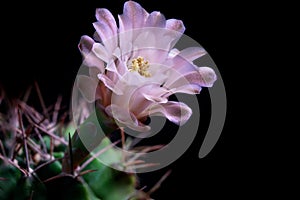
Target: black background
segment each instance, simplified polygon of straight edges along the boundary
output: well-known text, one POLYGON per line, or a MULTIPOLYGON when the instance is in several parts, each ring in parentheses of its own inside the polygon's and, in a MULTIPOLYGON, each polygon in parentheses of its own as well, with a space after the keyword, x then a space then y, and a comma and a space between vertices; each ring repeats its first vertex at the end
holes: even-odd
MULTIPOLYGON (((220 139, 209 155, 202 159, 197 158, 203 137, 200 133, 187 152, 178 160, 166 169, 160 171, 142 175, 140 184, 151 186, 167 169, 172 169, 172 174, 163 184, 159 190, 152 196, 156 199, 207 199, 206 197, 214 198, 220 195, 224 198, 239 198, 245 196, 249 197, 264 189, 264 182, 268 178, 255 175, 254 171, 264 172, 267 177, 268 170, 260 166, 255 157, 255 147, 249 145, 249 140, 253 140, 254 135, 249 135, 251 128, 242 113, 247 113, 249 109, 247 99, 239 88, 240 80, 245 72, 242 67, 246 61, 241 59, 244 53, 242 47, 247 45, 248 36, 244 35, 244 29, 250 22, 243 18, 249 13, 247 4, 241 5, 226 3, 218 3, 214 1, 204 2, 186 1, 158 0, 137 0, 148 12, 159 10, 168 18, 175 18, 183 20, 186 28, 186 34, 200 43, 209 53, 217 65, 224 81, 228 98, 228 113, 225 126, 220 139)), ((87 0, 77 1, 54 1, 21 2, 1 5, 1 9, 7 13, 1 12, 1 38, 2 48, 0 70, 0 82, 10 97, 16 97, 26 90, 34 81, 38 82, 48 105, 54 103, 58 95, 62 95, 64 99, 64 104, 68 105, 73 82, 78 69, 81 64, 81 56, 77 47, 80 37, 85 34, 92 37, 94 30, 92 24, 95 20, 95 8, 107 8, 115 15, 122 13, 123 1, 114 1, 103 0, 91 1, 87 0)), ((208 92, 204 90, 203 95, 208 92)))

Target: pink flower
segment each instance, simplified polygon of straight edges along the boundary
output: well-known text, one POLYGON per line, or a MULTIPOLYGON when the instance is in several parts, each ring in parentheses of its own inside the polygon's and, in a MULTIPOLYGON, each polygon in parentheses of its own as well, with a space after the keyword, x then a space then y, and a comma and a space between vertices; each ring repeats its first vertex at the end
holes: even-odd
POLYGON ((190 118, 192 111, 187 105, 181 102, 169 101, 169 96, 176 93, 198 94, 202 87, 211 87, 216 79, 215 73, 211 68, 194 66, 193 61, 206 54, 205 50, 199 47, 191 47, 180 51, 173 48, 184 32, 185 28, 181 20, 172 19, 166 20, 164 16, 159 12, 148 13, 137 2, 129 1, 124 4, 124 10, 122 15, 119 15, 119 28, 112 14, 106 9, 96 9, 96 15, 97 21, 93 24, 96 30, 94 40, 87 36, 82 36, 79 46, 84 58, 84 64, 90 68, 90 76, 80 76, 79 87, 89 101, 99 100, 107 114, 111 116, 121 125, 139 131, 147 131, 151 128, 143 123, 147 116, 152 115, 157 115, 164 116, 171 121, 179 125, 183 124, 190 118))

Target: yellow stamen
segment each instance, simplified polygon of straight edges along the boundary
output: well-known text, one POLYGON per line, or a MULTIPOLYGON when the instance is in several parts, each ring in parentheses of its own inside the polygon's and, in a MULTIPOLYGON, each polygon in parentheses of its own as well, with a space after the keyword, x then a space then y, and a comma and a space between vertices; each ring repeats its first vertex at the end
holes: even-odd
POLYGON ((147 77, 151 77, 151 75, 148 70, 148 69, 150 66, 148 61, 144 60, 144 58, 140 56, 138 57, 137 58, 132 60, 131 65, 130 67, 129 65, 129 71, 132 72, 136 71, 142 76, 147 77))

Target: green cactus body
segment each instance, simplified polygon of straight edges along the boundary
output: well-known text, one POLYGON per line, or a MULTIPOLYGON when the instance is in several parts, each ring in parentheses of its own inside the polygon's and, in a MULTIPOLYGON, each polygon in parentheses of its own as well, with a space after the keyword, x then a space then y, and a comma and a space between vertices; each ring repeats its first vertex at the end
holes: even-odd
MULTIPOLYGON (((91 157, 91 153, 86 150, 75 130, 68 122, 67 125, 62 124, 60 128, 65 131, 61 134, 57 131, 53 131, 54 137, 48 134, 37 132, 33 129, 28 129, 36 124, 28 122, 24 123, 24 131, 29 130, 26 141, 29 152, 25 151, 21 133, 15 133, 9 129, 6 122, 10 120, 1 114, 2 120, 0 124, 2 128, 0 132, 1 141, 0 152, 0 200, 9 200, 13 199, 20 200, 30 199, 39 200, 49 199, 78 200, 123 200, 130 199, 136 195, 137 178, 135 174, 122 172, 110 167, 111 165, 123 167, 122 154, 113 148, 107 148, 112 145, 110 139, 106 138, 102 139, 100 143, 96 145, 93 152, 97 152, 106 148, 108 149, 92 161, 79 171, 75 168, 73 174, 65 173, 64 166, 65 162, 69 147, 65 144, 61 142, 55 143, 56 138, 61 136, 61 140, 67 140, 68 131, 72 130, 72 152, 78 153, 72 156, 76 162, 76 166, 80 168, 82 163, 86 162, 91 157), (105 160, 106 165, 100 161, 105 160), (36 136, 40 134, 40 139, 36 136), (27 167, 27 158, 29 162, 27 167)), ((113 131, 114 127, 112 123, 100 111, 97 115, 97 120, 111 126, 104 129, 107 131, 113 131)), ((16 128, 22 130, 17 123, 16 128)), ((87 132, 89 129, 81 129, 87 132)))

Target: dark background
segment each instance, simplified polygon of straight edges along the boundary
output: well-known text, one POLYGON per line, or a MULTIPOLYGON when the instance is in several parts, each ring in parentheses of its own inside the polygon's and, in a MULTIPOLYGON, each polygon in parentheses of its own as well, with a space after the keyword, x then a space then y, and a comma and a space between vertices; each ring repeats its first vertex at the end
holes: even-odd
MULTIPOLYGON (((156 10, 160 11, 168 18, 182 19, 186 27, 186 34, 200 43, 213 58, 221 73, 224 81, 228 98, 228 113, 225 126, 220 139, 209 155, 202 159, 198 159, 198 154, 204 135, 198 134, 192 145, 182 157, 167 168, 160 171, 141 175, 141 185, 152 185, 167 169, 172 169, 172 174, 154 195, 154 199, 208 199, 204 195, 213 198, 220 195, 224 198, 239 198, 245 196, 249 197, 264 189, 263 185, 268 176, 268 170, 261 166, 255 157, 255 147, 249 144, 249 140, 253 140, 254 135, 248 135, 252 128, 242 114, 250 110, 247 99, 244 95, 244 91, 239 89, 240 80, 247 71, 242 68, 246 61, 241 59, 244 53, 243 47, 249 45, 248 36, 243 34, 249 23, 244 17, 251 13, 247 8, 247 4, 241 5, 211 1, 199 2, 186 0, 182 1, 164 0, 136 0, 149 12, 156 10), (258 176, 254 171, 264 172, 265 176, 258 176)), ((58 95, 63 95, 64 103, 68 107, 71 90, 75 76, 81 64, 81 56, 78 50, 77 46, 81 36, 86 34, 92 37, 94 30, 92 24, 95 20, 95 8, 107 8, 115 15, 122 13, 123 1, 107 0, 55 1, 20 2, 1 5, 1 9, 7 11, 7 14, 1 13, 1 29, 2 62, 0 66, 0 82, 10 97, 17 97, 37 80, 48 105, 54 103, 58 95)), ((205 89, 199 97, 207 98, 207 93, 205 89)), ((208 121, 204 121, 201 129, 205 131, 208 121)), ((209 113, 208 108, 203 108, 204 112, 209 113)))

